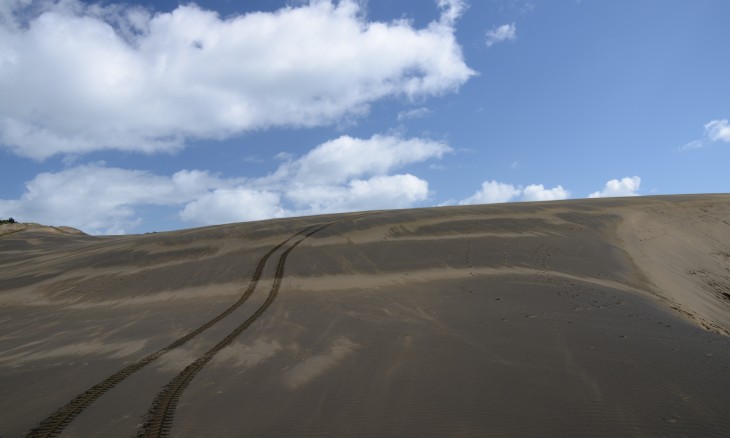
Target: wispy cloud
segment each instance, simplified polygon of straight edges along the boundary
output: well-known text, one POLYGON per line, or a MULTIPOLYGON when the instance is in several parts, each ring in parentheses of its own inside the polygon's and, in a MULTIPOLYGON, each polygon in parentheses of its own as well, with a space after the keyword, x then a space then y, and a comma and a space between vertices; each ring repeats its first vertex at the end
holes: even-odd
POLYGON ((467 3, 463 0, 438 0, 438 6, 442 11, 440 22, 448 26, 452 26, 464 12, 468 7, 467 3))
POLYGON ((399 112, 397 116, 397 120, 400 121, 411 119, 416 119, 425 117, 433 113, 431 110, 425 107, 421 107, 413 109, 399 112))
POLYGON ((723 119, 721 120, 714 120, 704 125, 705 134, 712 142, 717 141, 730 142, 730 125, 727 119, 723 119))
POLYGON ((679 146, 679 151, 683 151, 697 149, 704 147, 704 143, 700 140, 694 140, 680 147, 679 146))
POLYGON ((679 151, 684 151, 703 148, 707 143, 720 142, 726 142, 730 143, 730 122, 726 119, 717 119, 709 122, 704 125, 704 134, 702 138, 697 140, 694 140, 678 148, 679 151))
POLYGON ((517 35, 517 29, 515 23, 511 23, 509 24, 505 24, 491 29, 486 32, 486 44, 488 48, 496 44, 504 41, 516 39, 517 35))

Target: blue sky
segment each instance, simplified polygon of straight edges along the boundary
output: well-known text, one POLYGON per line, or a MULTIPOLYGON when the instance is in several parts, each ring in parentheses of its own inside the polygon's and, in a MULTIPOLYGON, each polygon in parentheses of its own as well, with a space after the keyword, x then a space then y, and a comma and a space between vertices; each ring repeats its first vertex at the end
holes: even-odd
POLYGON ((730 192, 730 103, 728 83, 730 76, 730 2, 722 0, 502 1, 421 0, 204 2, 102 2, 9 0, 0 6, 0 216, 54 225, 70 225, 94 234, 139 233, 240 221, 355 210, 629 195, 730 192))

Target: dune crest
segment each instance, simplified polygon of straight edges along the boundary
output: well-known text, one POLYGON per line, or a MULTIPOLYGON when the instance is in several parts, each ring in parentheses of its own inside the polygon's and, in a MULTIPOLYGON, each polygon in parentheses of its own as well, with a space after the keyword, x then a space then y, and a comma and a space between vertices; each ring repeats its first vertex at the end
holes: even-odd
POLYGON ((48 226, 35 223, 25 223, 15 222, 17 223, 4 224, 0 224, 0 236, 26 231, 43 232, 62 234, 87 235, 85 233, 75 228, 64 226, 48 226))

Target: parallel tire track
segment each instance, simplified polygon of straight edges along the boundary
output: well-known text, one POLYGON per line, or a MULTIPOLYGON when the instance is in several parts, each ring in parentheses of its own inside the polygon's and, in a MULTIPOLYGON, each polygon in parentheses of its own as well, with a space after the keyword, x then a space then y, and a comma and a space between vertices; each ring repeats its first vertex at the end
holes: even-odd
POLYGON ((217 344, 188 366, 175 377, 156 397, 147 413, 145 422, 136 438, 162 437, 169 436, 171 430, 175 412, 178 402, 184 391, 193 379, 214 356, 219 351, 228 345, 266 311, 276 298, 283 278, 285 262, 289 254, 301 243, 307 238, 327 227, 339 222, 376 214, 375 212, 362 215, 345 218, 324 224, 309 232, 304 231, 304 237, 293 244, 282 253, 277 266, 273 283, 266 301, 247 319, 217 344))
MULTIPOLYGON (((259 261, 246 290, 237 301, 221 313, 196 329, 159 350, 135 362, 120 370, 76 397, 40 423, 25 436, 29 438, 45 438, 58 436, 68 424, 93 402, 105 393, 127 378, 135 372, 140 370, 166 353, 180 346, 220 321, 246 302, 256 288, 266 263, 273 253, 296 237, 306 233, 318 225, 313 225, 291 236, 268 251, 259 261)), ((307 237, 324 227, 319 227, 305 236, 307 237)))

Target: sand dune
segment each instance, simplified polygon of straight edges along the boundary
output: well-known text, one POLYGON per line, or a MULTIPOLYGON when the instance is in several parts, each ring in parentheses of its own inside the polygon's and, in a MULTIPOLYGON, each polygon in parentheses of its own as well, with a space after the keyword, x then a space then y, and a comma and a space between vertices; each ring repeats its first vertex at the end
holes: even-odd
POLYGON ((95 237, 70 229, 21 224, 0 225, 0 437, 41 436, 221 436, 729 436, 730 430, 730 283, 730 194, 580 200, 370 212, 265 221, 132 236, 95 237))

